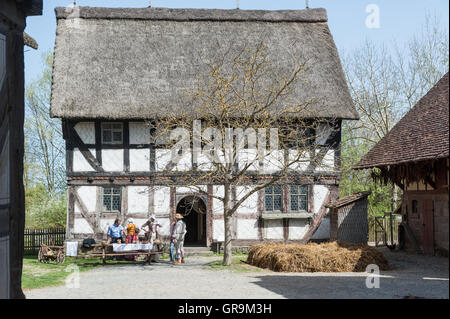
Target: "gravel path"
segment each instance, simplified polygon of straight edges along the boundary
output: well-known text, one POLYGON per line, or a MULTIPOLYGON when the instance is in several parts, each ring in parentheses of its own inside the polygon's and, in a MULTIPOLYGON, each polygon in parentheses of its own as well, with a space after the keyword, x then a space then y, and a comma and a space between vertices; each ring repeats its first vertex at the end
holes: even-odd
POLYGON ((395 270, 380 272, 380 288, 366 289, 366 273, 277 273, 269 271, 233 272, 226 270, 213 270, 206 268, 205 264, 219 258, 215 257, 188 257, 186 264, 174 265, 164 261, 149 266, 139 265, 116 265, 106 266, 80 274, 80 288, 54 287, 24 291, 27 298, 159 298, 190 298, 195 299, 222 298, 226 299, 269 298, 402 298, 406 296, 432 298, 449 298, 449 281, 448 258, 419 256, 381 249, 395 270), (176 289, 172 288, 172 283, 180 283, 176 289))

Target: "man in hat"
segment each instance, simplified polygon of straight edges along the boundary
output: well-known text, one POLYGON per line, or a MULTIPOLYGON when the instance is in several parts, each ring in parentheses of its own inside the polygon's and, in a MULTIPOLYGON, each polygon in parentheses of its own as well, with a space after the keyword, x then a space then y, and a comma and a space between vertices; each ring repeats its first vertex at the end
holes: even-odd
POLYGON ((182 215, 177 213, 175 216, 176 221, 174 229, 171 240, 174 244, 174 248, 176 252, 175 261, 174 259, 173 264, 185 263, 184 262, 184 239, 187 232, 185 222, 181 219, 184 219, 182 215))

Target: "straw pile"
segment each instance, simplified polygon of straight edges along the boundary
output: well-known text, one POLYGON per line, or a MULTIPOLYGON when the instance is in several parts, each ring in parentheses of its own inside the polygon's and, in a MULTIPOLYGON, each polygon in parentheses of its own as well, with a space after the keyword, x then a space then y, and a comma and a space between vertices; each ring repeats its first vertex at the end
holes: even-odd
POLYGON ((279 272, 364 272, 368 264, 377 264, 380 270, 389 270, 387 259, 379 251, 374 248, 364 244, 357 244, 330 242, 320 244, 310 243, 305 245, 297 244, 267 243, 254 245, 249 249, 247 262, 252 265, 262 268, 267 268, 279 272))

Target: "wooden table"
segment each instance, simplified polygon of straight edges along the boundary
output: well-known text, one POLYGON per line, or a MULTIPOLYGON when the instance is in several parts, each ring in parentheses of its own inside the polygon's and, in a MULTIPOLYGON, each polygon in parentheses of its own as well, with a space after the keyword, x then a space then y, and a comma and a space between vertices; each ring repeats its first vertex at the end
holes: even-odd
POLYGON ((100 244, 95 244, 90 247, 101 247, 102 251, 101 253, 96 253, 88 254, 88 256, 93 257, 101 257, 102 259, 102 263, 106 265, 106 257, 111 256, 109 257, 136 255, 146 255, 147 257, 145 263, 150 264, 151 264, 152 256, 159 255, 163 253, 162 251, 137 250, 132 251, 120 252, 106 252, 107 248, 109 247, 113 247, 113 244, 102 243, 100 244))

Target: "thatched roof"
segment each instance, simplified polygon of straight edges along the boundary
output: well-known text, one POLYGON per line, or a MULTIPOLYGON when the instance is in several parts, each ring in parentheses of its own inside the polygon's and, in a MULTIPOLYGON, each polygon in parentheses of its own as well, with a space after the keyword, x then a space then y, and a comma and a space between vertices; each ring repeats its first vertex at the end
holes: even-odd
POLYGON ((169 9, 163 8, 104 8, 77 7, 73 8, 56 8, 57 21, 51 111, 52 117, 71 118, 136 119, 161 117, 183 111, 187 108, 196 106, 189 103, 186 91, 195 87, 199 75, 207 72, 206 60, 209 55, 245 45, 255 44, 263 41, 276 71, 283 74, 292 69, 292 56, 297 57, 307 68, 293 90, 292 96, 298 103, 314 101, 305 117, 317 117, 351 119, 358 119, 345 79, 337 50, 327 24, 327 17, 325 9, 269 11, 252 10, 169 9))
POLYGON ((23 36, 24 44, 25 45, 32 48, 36 50, 38 49, 38 45, 37 41, 25 32, 23 32, 23 36))
POLYGON ((377 167, 382 167, 407 163, 444 158, 449 156, 449 73, 446 73, 434 86, 392 129, 389 133, 374 146, 361 160, 355 167, 359 169, 377 167))

